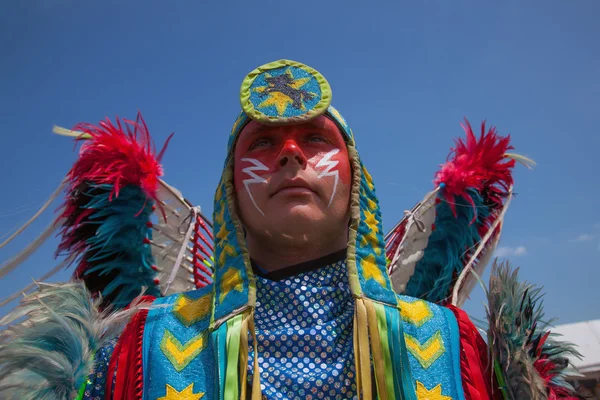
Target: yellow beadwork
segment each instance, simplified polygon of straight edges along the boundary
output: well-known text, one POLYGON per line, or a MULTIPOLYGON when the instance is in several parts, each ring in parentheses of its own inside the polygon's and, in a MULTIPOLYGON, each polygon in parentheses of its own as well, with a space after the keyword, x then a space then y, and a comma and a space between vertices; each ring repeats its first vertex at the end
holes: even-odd
POLYGON ((382 285, 385 286, 386 284, 385 280, 381 271, 378 265, 374 255, 369 254, 361 261, 361 265, 363 270, 363 274, 366 279, 374 279, 382 285))
POLYGON ((243 288, 243 282, 240 271, 232 267, 230 267, 223 275, 221 279, 220 286, 220 301, 223 301, 226 295, 230 293, 233 290, 241 292, 243 288))
POLYGON ((190 339, 187 343, 183 344, 168 330, 166 329, 160 344, 160 348, 166 357, 172 364, 177 372, 181 371, 194 359, 199 355, 206 345, 206 341, 204 335, 202 333, 190 339))
POLYGON ((166 386, 166 396, 161 397, 156 400, 199 400, 206 394, 202 392, 198 393, 193 393, 193 383, 184 388, 182 391, 178 391, 168 384, 166 386))
MULTIPOLYGON (((282 116, 289 105, 294 103, 294 100, 290 97, 282 92, 278 91, 275 91, 268 93, 268 97, 257 107, 261 108, 275 106, 277 111, 278 116, 282 116)), ((290 85, 293 89, 299 89, 312 79, 309 77, 295 79, 289 69, 284 73, 289 76, 292 81, 290 85)), ((261 87, 257 87, 253 89, 254 92, 261 93, 265 92, 270 86, 263 86, 261 87)), ((271 74, 265 73, 265 78, 271 78, 271 74)), ((303 102, 301 105, 301 110, 306 110, 303 102)), ((318 94, 310 93, 316 96, 318 94)))
POLYGON ((232 245, 227 243, 222 246, 222 249, 219 255, 219 265, 221 266, 225 266, 227 256, 234 258, 237 256, 237 252, 235 247, 232 245))
POLYGON ((365 235, 361 238, 361 243, 359 244, 363 247, 369 247, 373 249, 376 255, 380 255, 382 251, 379 245, 379 238, 378 238, 376 233, 372 231, 371 231, 365 235))
POLYGON ((442 388, 440 383, 429 391, 420 381, 416 381, 416 395, 418 400, 452 400, 451 396, 444 396, 442 393, 442 388))
POLYGON ((440 331, 438 331, 433 335, 422 345, 417 339, 408 334, 405 334, 405 342, 408 350, 419 362, 424 369, 428 368, 446 351, 440 331))
POLYGON ((226 224, 221 224, 221 225, 217 234, 216 233, 216 237, 222 241, 224 244, 229 234, 229 232, 226 227, 226 224))
POLYGON ((377 205, 376 201, 373 200, 369 198, 367 198, 367 200, 368 206, 370 210, 375 211, 377 210, 377 205))
POLYGON ((215 214, 215 223, 219 225, 223 225, 224 223, 224 219, 225 205, 223 201, 221 201, 220 206, 220 211, 216 213, 215 214))
POLYGON ((212 294, 209 293, 197 299, 191 299, 184 294, 180 295, 174 304, 173 313, 186 327, 188 327, 205 318, 211 310, 212 294))
POLYGON ((404 321, 419 327, 428 321, 433 317, 433 313, 428 305, 425 301, 421 300, 417 300, 413 302, 407 302, 399 299, 399 304, 401 311, 401 315, 404 321))
POLYGON ((365 217, 365 222, 371 231, 377 233, 379 232, 378 222, 374 212, 373 213, 367 210, 364 211, 365 217))
POLYGON ((370 190, 374 190, 374 186, 373 181, 371 176, 367 170, 366 167, 363 166, 362 170, 365 178, 365 180, 370 190))

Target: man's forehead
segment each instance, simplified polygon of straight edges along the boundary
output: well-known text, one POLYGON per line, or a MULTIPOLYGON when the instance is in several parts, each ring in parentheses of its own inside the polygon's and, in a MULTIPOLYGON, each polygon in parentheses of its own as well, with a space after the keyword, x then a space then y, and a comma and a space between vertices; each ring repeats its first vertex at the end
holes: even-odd
POLYGON ((241 130, 239 137, 251 137, 259 134, 272 133, 280 135, 284 135, 287 133, 291 133, 306 129, 314 129, 322 132, 326 132, 343 138, 344 136, 340 131, 335 122, 324 116, 320 116, 309 121, 300 124, 282 125, 268 125, 252 120, 241 130))

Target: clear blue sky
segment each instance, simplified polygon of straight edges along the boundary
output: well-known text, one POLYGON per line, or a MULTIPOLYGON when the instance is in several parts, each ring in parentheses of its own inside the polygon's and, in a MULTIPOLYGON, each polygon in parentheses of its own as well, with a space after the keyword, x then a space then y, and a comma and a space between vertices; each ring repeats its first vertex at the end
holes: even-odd
MULTIPOLYGON (((600 91, 600 4, 597 0, 477 2, 473 1, 367 2, 346 1, 260 2, 158 0, 85 2, 70 0, 4 1, 0 7, 0 168, 2 175, 0 206, 0 236, 26 220, 55 188, 77 156, 71 140, 51 134, 53 124, 69 127, 80 121, 97 122, 107 116, 133 118, 140 108, 158 145, 174 130, 174 137, 164 159, 166 179, 206 212, 212 213, 212 199, 224 157, 228 132, 239 110, 238 91, 243 76, 258 65, 284 57, 303 62, 321 71, 333 86, 333 104, 343 113, 355 132, 363 160, 375 178, 387 230, 432 187, 433 175, 462 131, 459 125, 464 115, 476 125, 485 118, 504 134, 511 134, 517 151, 535 159, 539 165, 533 172, 519 167, 515 173, 517 195, 507 216, 500 252, 522 267, 522 278, 545 286, 547 314, 559 317, 559 323, 599 318, 600 290, 600 190, 598 186, 600 91)), ((58 241, 52 239, 17 271, 0 281, 2 299, 55 265, 52 254, 58 241)), ((29 242, 55 216, 48 212, 17 240, 0 250, 0 260, 8 259, 29 242)), ((466 310, 476 316, 483 316, 481 288, 476 288, 466 310)))

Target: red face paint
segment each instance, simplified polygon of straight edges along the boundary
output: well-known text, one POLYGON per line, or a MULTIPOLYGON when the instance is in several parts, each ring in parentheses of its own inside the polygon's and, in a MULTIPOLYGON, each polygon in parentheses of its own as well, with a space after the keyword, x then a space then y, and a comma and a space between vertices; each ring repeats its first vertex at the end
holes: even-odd
POLYGON ((236 144, 234 154, 234 186, 236 191, 237 209, 245 229, 248 246, 255 249, 266 244, 274 246, 281 240, 288 245, 291 241, 297 243, 309 243, 314 239, 316 247, 324 245, 337 236, 342 238, 348 226, 351 183, 351 170, 346 143, 335 123, 326 117, 320 116, 304 124, 281 126, 268 126, 252 121, 241 132, 236 144), (330 232, 321 237, 319 233, 330 232))
POLYGON ((346 145, 342 136, 334 122, 323 116, 303 124, 284 126, 268 126, 252 121, 243 129, 237 142, 235 152, 235 164, 234 179, 237 191, 244 189, 244 181, 252 178, 247 168, 259 163, 243 159, 255 159, 263 166, 254 168, 252 172, 263 179, 271 176, 287 166, 287 162, 291 162, 303 170, 310 169, 317 171, 328 168, 332 171, 339 171, 339 182, 348 185, 350 184, 350 165, 346 145), (333 168, 328 165, 317 166, 324 156, 335 149, 340 150, 335 154, 330 156, 326 162, 337 163, 333 168))

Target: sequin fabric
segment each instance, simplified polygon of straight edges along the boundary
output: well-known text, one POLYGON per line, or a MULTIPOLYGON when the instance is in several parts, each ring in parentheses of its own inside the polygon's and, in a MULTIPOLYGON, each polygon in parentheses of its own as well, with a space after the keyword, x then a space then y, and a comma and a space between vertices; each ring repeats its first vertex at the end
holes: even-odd
MULTIPOLYGON (((339 262, 277 281, 257 276, 257 299, 255 315, 259 371, 261 379, 261 391, 265 399, 345 399, 356 398, 355 370, 353 350, 353 322, 354 302, 349 289, 345 261, 339 262)), ((248 368, 248 383, 252 382, 254 355, 252 339, 250 337, 248 368)))
POLYGON ((113 339, 96 353, 94 360, 94 364, 95 366, 94 371, 88 378, 87 384, 82 399, 85 400, 104 400, 109 398, 105 396, 106 380, 109 364, 117 339, 113 339))

